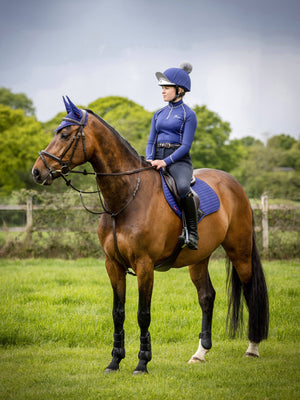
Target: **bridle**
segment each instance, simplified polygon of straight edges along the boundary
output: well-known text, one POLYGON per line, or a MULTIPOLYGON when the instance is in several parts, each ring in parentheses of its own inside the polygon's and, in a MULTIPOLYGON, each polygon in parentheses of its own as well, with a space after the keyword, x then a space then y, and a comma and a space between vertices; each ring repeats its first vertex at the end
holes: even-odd
POLYGON ((39 154, 43 162, 49 173, 53 178, 55 174, 59 174, 62 176, 67 175, 70 171, 70 166, 79 142, 82 137, 83 150, 84 152, 85 162, 87 161, 87 157, 85 139, 85 135, 83 129, 85 123, 87 110, 81 110, 82 114, 82 117, 80 121, 67 117, 63 118, 64 121, 68 121, 75 125, 79 125, 79 127, 72 139, 72 140, 68 145, 60 157, 54 155, 44 150, 40 151, 39 154), (57 170, 53 170, 48 164, 45 158, 45 156, 57 162, 61 165, 61 169, 57 170), (73 146, 72 152, 67 162, 63 160, 65 156, 73 146))
POLYGON ((65 180, 66 184, 79 193, 83 207, 90 213, 99 215, 104 214, 108 214, 111 216, 113 224, 113 232, 114 244, 117 255, 126 273, 136 276, 134 272, 129 271, 129 268, 120 253, 117 242, 116 229, 116 217, 125 210, 134 199, 139 188, 140 182, 140 176, 141 172, 152 169, 154 168, 150 165, 146 167, 142 167, 142 157, 140 157, 140 164, 139 168, 133 170, 121 172, 103 173, 97 172, 93 173, 85 171, 74 171, 70 170, 71 163, 79 142, 82 138, 83 149, 85 160, 84 162, 87 162, 87 156, 85 139, 85 135, 83 129, 85 124, 87 110, 81 110, 82 114, 82 117, 80 121, 66 117, 62 119, 79 126, 71 141, 60 157, 54 155, 44 150, 43 150, 38 153, 49 173, 44 182, 45 182, 50 174, 53 179, 57 173, 65 180), (132 194, 130 198, 120 210, 114 213, 107 209, 102 199, 100 189, 97 182, 97 191, 88 192, 84 192, 76 188, 71 184, 71 180, 66 179, 66 177, 64 177, 70 173, 77 173, 85 175, 95 175, 95 177, 100 176, 118 176, 129 175, 138 173, 138 176, 136 184, 132 194), (85 205, 82 198, 83 193, 85 194, 98 193, 101 205, 104 211, 96 212, 89 210, 85 205), (50 167, 47 162, 45 156, 59 163, 62 169, 55 170, 50 167), (68 161, 64 161, 63 159, 72 147, 72 151, 68 161))

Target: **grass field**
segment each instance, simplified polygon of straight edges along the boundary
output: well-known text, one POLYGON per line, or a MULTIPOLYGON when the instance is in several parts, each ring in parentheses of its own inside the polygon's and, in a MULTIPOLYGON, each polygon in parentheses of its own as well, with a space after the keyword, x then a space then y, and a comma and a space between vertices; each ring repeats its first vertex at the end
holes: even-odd
POLYGON ((300 261, 264 262, 270 298, 270 338, 260 344, 260 359, 245 359, 244 354, 248 344, 245 333, 240 338, 233 340, 227 338, 225 327, 227 307, 224 261, 212 261, 210 269, 212 281, 217 293, 213 325, 213 346, 206 363, 188 366, 187 362, 197 348, 201 321, 201 315, 195 291, 186 268, 162 273, 156 273, 152 306, 152 320, 150 328, 152 339, 153 360, 148 365, 149 375, 133 376, 132 372, 136 366, 139 347, 139 331, 137 323, 137 289, 136 278, 128 276, 125 329, 126 358, 121 362, 121 372, 105 375, 103 371, 110 361, 111 357, 113 327, 111 314, 112 308, 112 292, 103 261, 92 259, 83 259, 75 261, 51 260, 1 260, 0 267, 0 399, 34 399, 38 400, 57 399, 167 399, 171 400, 208 399, 300 399, 299 301, 300 261))

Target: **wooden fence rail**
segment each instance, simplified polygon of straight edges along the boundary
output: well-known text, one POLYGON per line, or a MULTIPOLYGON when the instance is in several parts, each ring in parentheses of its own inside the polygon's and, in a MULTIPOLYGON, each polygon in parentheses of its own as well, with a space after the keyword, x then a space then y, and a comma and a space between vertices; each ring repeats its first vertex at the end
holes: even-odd
MULTIPOLYGON (((257 225, 256 229, 259 231, 262 231, 262 244, 265 254, 268 255, 269 243, 269 229, 268 212, 275 209, 280 210, 291 210, 300 209, 300 205, 270 205, 268 201, 268 197, 264 194, 261 198, 261 204, 251 203, 252 209, 258 209, 262 210, 262 214, 261 227, 257 225)), ((44 210, 48 208, 53 210, 57 207, 54 206, 48 207, 37 205, 33 205, 32 197, 28 197, 26 204, 20 205, 6 205, 0 204, 0 211, 26 211, 26 225, 21 227, 7 227, 3 222, 3 226, 0 226, 0 231, 19 232, 30 232, 33 225, 33 211, 36 210, 43 209, 44 210)), ((82 209, 82 207, 75 206, 77 207, 70 207, 70 210, 75 210, 82 209)))

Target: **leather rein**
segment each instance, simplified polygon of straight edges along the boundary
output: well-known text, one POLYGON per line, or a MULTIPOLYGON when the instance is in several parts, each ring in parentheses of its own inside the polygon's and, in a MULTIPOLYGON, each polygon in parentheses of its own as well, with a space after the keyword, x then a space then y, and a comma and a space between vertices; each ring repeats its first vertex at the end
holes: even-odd
MULTIPOLYGON (((142 157, 140 157, 140 167, 136 169, 122 172, 114 172, 110 173, 104 172, 87 172, 86 170, 80 171, 74 171, 69 169, 80 139, 82 140, 85 162, 87 162, 87 157, 85 139, 85 135, 83 129, 87 111, 85 110, 81 110, 83 114, 80 121, 65 117, 63 120, 71 122, 75 125, 79 126, 71 141, 60 157, 54 155, 44 150, 40 151, 39 154, 44 164, 52 178, 57 177, 57 174, 63 178, 68 186, 79 193, 82 204, 85 210, 96 215, 108 214, 112 217, 114 245, 117 255, 126 273, 136 276, 136 273, 130 271, 118 248, 116 230, 116 217, 124 211, 134 199, 139 189, 141 172, 148 170, 153 169, 151 165, 147 167, 142 167, 142 157), (69 180, 65 177, 70 173, 74 173, 86 175, 94 175, 97 180, 97 176, 120 176, 138 174, 136 185, 130 198, 120 210, 114 213, 107 209, 102 199, 100 189, 97 181, 97 190, 87 192, 79 190, 71 184, 71 180, 69 180), (92 194, 94 193, 98 193, 101 206, 104 211, 96 212, 88 209, 83 202, 82 194, 92 194), (47 157, 57 162, 61 165, 61 169, 53 170, 48 164, 45 157, 47 157), (72 147, 72 151, 68 161, 62 160, 72 147)), ((48 179, 46 178, 44 182, 48 179)))

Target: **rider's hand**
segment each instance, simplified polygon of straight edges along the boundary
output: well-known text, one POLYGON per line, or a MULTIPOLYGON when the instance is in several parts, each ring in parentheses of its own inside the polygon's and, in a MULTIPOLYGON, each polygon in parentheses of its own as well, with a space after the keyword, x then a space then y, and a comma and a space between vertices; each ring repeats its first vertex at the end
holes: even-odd
POLYGON ((161 167, 162 168, 167 166, 164 160, 146 160, 150 162, 152 166, 156 168, 158 171, 161 167))

